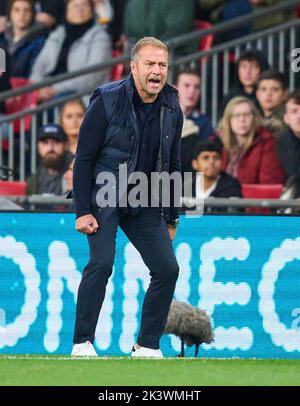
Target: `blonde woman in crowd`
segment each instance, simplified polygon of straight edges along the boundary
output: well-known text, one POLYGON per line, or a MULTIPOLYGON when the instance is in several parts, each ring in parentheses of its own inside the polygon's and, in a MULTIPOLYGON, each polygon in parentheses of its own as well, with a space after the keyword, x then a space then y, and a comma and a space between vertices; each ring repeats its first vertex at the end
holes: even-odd
POLYGON ((76 152, 79 131, 84 115, 85 111, 85 104, 79 99, 75 99, 77 100, 72 100, 64 104, 61 110, 60 115, 60 124, 64 130, 67 136, 67 149, 74 157, 76 152))

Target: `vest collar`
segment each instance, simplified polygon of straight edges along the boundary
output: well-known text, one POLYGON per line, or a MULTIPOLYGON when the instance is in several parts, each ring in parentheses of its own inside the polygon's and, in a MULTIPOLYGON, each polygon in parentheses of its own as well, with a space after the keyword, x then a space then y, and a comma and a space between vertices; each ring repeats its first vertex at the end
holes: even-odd
MULTIPOLYGON (((160 93, 160 98, 161 104, 166 106, 166 107, 172 111, 174 111, 176 107, 176 103, 178 96, 178 91, 173 87, 168 84, 166 84, 160 93)), ((125 82, 126 86, 127 93, 131 102, 132 102, 135 89, 134 81, 132 75, 130 73, 125 82)))

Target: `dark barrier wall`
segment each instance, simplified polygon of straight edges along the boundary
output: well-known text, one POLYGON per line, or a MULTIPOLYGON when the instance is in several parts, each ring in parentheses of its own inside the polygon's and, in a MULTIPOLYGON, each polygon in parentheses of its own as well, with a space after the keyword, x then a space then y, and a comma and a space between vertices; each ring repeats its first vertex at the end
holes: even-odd
MULTIPOLYGON (((300 358, 300 217, 230 216, 205 216, 200 218, 183 217, 174 246, 181 270, 175 295, 177 299, 205 309, 212 315, 216 342, 211 346, 201 346, 200 357, 217 357, 300 358)), ((0 213, 0 353, 59 354, 69 354, 71 350, 77 288, 88 256, 87 242, 84 236, 74 231, 74 214, 0 213)), ((123 234, 119 231, 114 272, 108 286, 103 310, 98 323, 95 345, 100 355, 125 355, 129 353, 136 337, 143 297, 149 282, 148 272, 139 255, 123 234)), ((160 344, 165 355, 174 356, 180 351, 180 342, 176 337, 164 336, 160 344)), ((194 354, 190 349, 188 355, 194 354)))

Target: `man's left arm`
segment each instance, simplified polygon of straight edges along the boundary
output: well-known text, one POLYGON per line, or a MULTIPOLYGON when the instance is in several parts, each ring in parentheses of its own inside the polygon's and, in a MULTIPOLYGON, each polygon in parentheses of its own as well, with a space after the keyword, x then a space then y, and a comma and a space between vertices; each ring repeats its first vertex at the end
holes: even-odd
MULTIPOLYGON (((175 134, 171 148, 170 161, 170 175, 175 172, 181 173, 181 138, 183 122, 183 115, 180 109, 179 109, 176 127, 175 134)), ((179 209, 175 203, 175 194, 173 189, 171 189, 170 208, 170 218, 168 222, 169 231, 174 230, 174 238, 175 234, 176 227, 179 221, 179 209)), ((172 240, 172 235, 171 238, 172 240)))

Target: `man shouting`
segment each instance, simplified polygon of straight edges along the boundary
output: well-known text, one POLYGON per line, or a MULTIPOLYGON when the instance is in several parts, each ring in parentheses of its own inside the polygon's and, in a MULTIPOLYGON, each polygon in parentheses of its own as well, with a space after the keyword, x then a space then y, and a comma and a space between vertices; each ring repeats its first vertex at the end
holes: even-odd
POLYGON ((159 348, 159 342, 164 330, 178 275, 179 269, 172 245, 178 222, 178 207, 174 200, 174 193, 170 192, 170 204, 166 206, 162 204, 136 207, 130 204, 125 207, 119 203, 124 196, 118 196, 116 205, 109 204, 104 208, 99 194, 102 186, 96 181, 98 176, 106 172, 112 173, 117 182, 111 189, 119 190, 120 171, 118 166, 126 164, 128 177, 134 172, 143 173, 150 182, 151 173, 164 171, 170 174, 180 171, 180 142, 183 118, 178 102, 177 91, 166 83, 168 71, 168 49, 164 43, 152 37, 147 37, 138 41, 132 50, 131 61, 131 73, 127 79, 103 85, 96 89, 92 97, 80 130, 74 169, 74 193, 76 212, 76 230, 87 235, 90 252, 89 262, 85 268, 78 292, 73 352, 73 356, 97 356, 93 345, 96 326, 105 295, 106 286, 112 271, 115 254, 115 242, 118 225, 122 229, 139 252, 150 273, 151 279, 143 304, 140 330, 131 354, 134 357, 150 357, 161 358, 162 354, 159 348))

